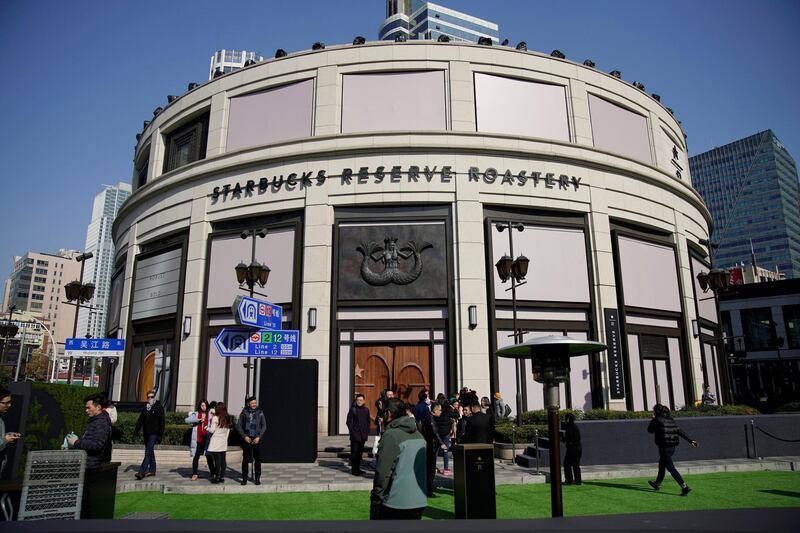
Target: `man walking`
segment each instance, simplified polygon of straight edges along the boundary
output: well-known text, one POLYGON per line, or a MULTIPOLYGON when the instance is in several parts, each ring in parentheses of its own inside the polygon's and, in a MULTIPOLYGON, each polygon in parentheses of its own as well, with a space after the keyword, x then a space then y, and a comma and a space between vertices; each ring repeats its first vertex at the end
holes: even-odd
POLYGON ((246 399, 245 406, 238 419, 237 426, 237 430, 243 440, 242 447, 243 452, 242 465, 242 478, 241 485, 247 485, 249 464, 253 460, 254 466, 254 481, 255 485, 260 485, 261 469, 260 444, 261 439, 266 430, 266 420, 263 411, 258 407, 256 397, 251 396, 246 399))
POLYGON ((140 480, 145 477, 156 476, 156 460, 154 450, 155 445, 163 438, 165 426, 165 418, 163 406, 156 398, 156 394, 154 390, 147 391, 147 402, 145 406, 142 410, 136 424, 133 435, 137 435, 140 430, 143 430, 145 445, 145 453, 144 458, 139 470, 135 475, 136 479, 140 480))
POLYGON ((373 487, 370 499, 370 520, 407 519, 420 519, 427 504, 426 494, 425 447, 425 441, 417 429, 414 419, 406 415, 406 408, 404 402, 396 397, 387 401, 387 411, 388 426, 380 441, 373 487))
POLYGON ((655 490, 659 490, 665 475, 665 470, 668 471, 681 488, 681 496, 686 496, 691 490, 675 467, 672 458, 679 441, 679 437, 684 439, 696 448, 700 445, 693 440, 681 429, 677 425, 671 417, 669 408, 657 403, 653 408, 654 416, 648 427, 648 433, 654 433, 655 440, 659 453, 658 474, 655 481, 649 480, 649 485, 655 490))
POLYGON ((370 415, 369 410, 365 405, 365 398, 363 394, 359 393, 355 395, 355 400, 348 413, 346 423, 349 431, 351 451, 350 457, 351 473, 359 476, 364 473, 360 467, 365 444, 369 436, 370 422, 370 415))
POLYGON ((573 484, 577 485, 581 485, 581 478, 580 461, 582 453, 582 447, 580 431, 575 422, 575 415, 572 413, 567 413, 565 417, 564 434, 563 438, 566 449, 564 461, 564 468, 565 484, 569 485, 573 484))

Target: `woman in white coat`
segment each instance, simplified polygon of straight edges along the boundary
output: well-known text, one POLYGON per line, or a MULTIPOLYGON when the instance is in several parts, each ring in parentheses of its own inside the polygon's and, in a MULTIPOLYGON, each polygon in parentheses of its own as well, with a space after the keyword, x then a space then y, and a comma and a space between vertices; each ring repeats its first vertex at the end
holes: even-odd
POLYGON ((226 455, 228 444, 228 440, 231 424, 231 420, 225 404, 220 402, 215 405, 214 414, 210 416, 210 421, 207 431, 211 436, 209 440, 207 450, 212 453, 213 457, 214 469, 212 473, 211 483, 224 483, 225 479, 224 477, 226 469, 226 455))

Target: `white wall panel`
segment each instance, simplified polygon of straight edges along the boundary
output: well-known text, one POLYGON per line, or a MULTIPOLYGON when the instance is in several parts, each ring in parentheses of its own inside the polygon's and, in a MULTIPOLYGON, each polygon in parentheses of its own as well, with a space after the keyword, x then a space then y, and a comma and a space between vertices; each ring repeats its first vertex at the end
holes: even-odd
POLYGON ((673 391, 674 403, 674 408, 679 409, 685 405, 682 367, 680 351, 680 339, 673 337, 667 339, 668 345, 671 378, 673 391))

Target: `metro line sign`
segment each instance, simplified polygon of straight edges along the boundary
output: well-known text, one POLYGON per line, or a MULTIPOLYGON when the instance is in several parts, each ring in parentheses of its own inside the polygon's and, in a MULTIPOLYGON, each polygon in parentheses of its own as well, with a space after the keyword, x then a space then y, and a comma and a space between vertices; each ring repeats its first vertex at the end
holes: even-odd
POLYGON ((226 357, 286 358, 299 358, 299 344, 300 332, 296 330, 278 330, 274 331, 262 330, 254 331, 250 329, 236 328, 224 328, 214 340, 216 346, 221 356, 226 357))

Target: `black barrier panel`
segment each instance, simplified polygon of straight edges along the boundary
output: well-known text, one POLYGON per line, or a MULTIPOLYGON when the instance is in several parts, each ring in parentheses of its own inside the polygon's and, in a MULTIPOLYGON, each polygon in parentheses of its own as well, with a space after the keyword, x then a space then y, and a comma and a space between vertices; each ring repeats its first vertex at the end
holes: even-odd
MULTIPOLYGON (((685 461, 736 458, 746 458, 753 455, 752 437, 749 444, 745 437, 745 426, 749 429, 751 418, 756 427, 784 440, 800 440, 800 414, 778 414, 774 415, 675 418, 676 423, 692 438, 700 443, 699 448, 693 448, 683 439, 675 452, 674 461, 685 461)), ((647 432, 648 420, 606 420, 602 421, 579 421, 578 426, 581 432, 583 450, 581 461, 583 465, 630 464, 656 462, 658 457, 653 435, 647 432)), ((800 442, 785 442, 769 436, 756 429, 755 433, 757 452, 760 457, 800 455, 800 442)))
POLYGON ((317 457, 317 417, 318 361, 310 359, 290 360, 272 360, 266 359, 261 362, 260 393, 258 397, 259 404, 265 414, 267 427, 261 446, 262 463, 296 463, 315 462, 317 457))

